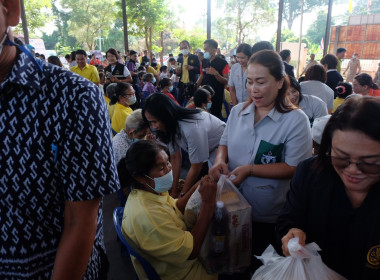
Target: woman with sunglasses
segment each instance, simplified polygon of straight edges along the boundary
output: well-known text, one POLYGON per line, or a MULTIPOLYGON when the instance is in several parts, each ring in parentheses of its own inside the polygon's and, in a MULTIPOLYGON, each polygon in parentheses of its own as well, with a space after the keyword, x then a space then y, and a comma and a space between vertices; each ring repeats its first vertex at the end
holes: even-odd
POLYGON ((320 254, 324 263, 332 269, 349 279, 380 279, 380 124, 378 117, 380 110, 380 99, 373 97, 352 97, 341 105, 331 117, 324 130, 318 156, 304 161, 298 166, 292 181, 286 204, 278 220, 277 231, 282 240, 282 247, 284 255, 289 255, 287 245, 289 240, 294 237, 298 237, 301 245, 311 242, 316 242, 322 250, 320 254))

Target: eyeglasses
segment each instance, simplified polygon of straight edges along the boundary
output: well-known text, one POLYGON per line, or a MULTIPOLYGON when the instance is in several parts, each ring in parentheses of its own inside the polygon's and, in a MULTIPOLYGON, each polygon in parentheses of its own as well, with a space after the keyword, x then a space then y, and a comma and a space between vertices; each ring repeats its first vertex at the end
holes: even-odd
POLYGON ((338 168, 346 168, 350 165, 355 163, 356 167, 364 173, 369 174, 380 174, 380 165, 378 164, 369 163, 365 162, 354 162, 349 160, 349 159, 332 156, 330 156, 332 165, 333 165, 338 168))

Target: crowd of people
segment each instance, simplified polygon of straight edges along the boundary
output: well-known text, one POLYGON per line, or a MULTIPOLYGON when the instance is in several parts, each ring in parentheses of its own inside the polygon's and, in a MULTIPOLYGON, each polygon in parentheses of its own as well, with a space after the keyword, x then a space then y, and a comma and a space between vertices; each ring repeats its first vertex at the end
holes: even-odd
MULTIPOLYGON (((12 32, 11 27, 19 24, 20 2, 0 0, 0 135, 3 145, 0 156, 0 218, 1 224, 0 279, 106 279, 109 267, 103 239, 102 198, 119 190, 124 208, 122 232, 128 242, 147 259, 162 279, 251 279, 252 274, 260 265, 253 255, 261 255, 269 243, 285 255, 289 254, 287 244, 291 238, 298 237, 301 245, 311 242, 319 243, 323 263, 348 279, 378 279, 380 275, 380 125, 379 119, 380 103, 378 88, 368 74, 348 75, 345 83, 340 73, 340 56, 327 53, 319 62, 308 63, 304 78, 296 80, 290 61, 290 50, 275 51, 269 42, 261 41, 252 46, 244 43, 237 47, 236 57, 229 62, 219 52, 218 43, 210 38, 203 43, 204 52, 193 53, 188 41, 180 41, 178 58, 171 56, 166 65, 159 65, 153 54, 146 52, 139 58, 137 52, 132 50, 123 58, 115 48, 107 49, 105 62, 81 49, 67 56, 71 70, 65 69, 56 57, 36 58, 12 32), (223 275, 209 274, 197 258, 212 220, 216 203, 217 182, 222 174, 228 176, 252 207, 252 255, 251 266, 238 275, 223 275), (184 210, 189 199, 197 188, 202 200, 200 214, 194 227, 190 231, 184 221, 184 210)), ((139 279, 145 279, 144 271, 136 259, 131 258, 139 279)), ((359 69, 353 60, 348 69, 359 69)))

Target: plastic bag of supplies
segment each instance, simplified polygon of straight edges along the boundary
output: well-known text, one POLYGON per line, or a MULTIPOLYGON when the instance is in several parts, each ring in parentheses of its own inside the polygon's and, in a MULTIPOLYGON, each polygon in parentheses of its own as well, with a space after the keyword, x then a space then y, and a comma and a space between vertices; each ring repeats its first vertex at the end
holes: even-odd
POLYGON ((289 240, 288 247, 290 256, 286 257, 279 256, 274 249, 270 244, 261 256, 255 256, 262 261, 264 265, 257 270, 252 277, 251 280, 277 279, 288 280, 342 280, 346 279, 325 265, 322 261, 321 257, 317 252, 321 250, 317 244, 313 242, 303 246, 299 244, 299 240, 298 237, 289 240))
MULTIPOLYGON (((199 258, 208 273, 233 273, 240 272, 250 265, 251 257, 251 238, 252 234, 251 207, 239 191, 229 179, 225 175, 221 175, 217 185, 218 185, 216 198, 217 202, 217 206, 211 223, 200 251, 199 258)), ((200 211, 202 200, 197 189, 190 198, 185 208, 184 219, 189 231, 193 228, 197 220, 200 211)))

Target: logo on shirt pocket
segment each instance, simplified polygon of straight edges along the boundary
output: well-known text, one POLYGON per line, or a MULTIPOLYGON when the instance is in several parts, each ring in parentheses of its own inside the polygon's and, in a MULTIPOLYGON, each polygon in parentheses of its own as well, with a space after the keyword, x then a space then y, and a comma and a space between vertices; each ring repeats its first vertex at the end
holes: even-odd
POLYGON ((265 164, 278 163, 282 161, 282 153, 284 146, 284 144, 282 143, 278 145, 274 145, 270 143, 263 140, 261 140, 259 147, 257 151, 255 159, 254 164, 265 164))
POLYGON ((379 269, 380 267, 380 245, 376 245, 376 246, 371 247, 367 255, 367 262, 368 262, 367 266, 374 269, 379 269))

